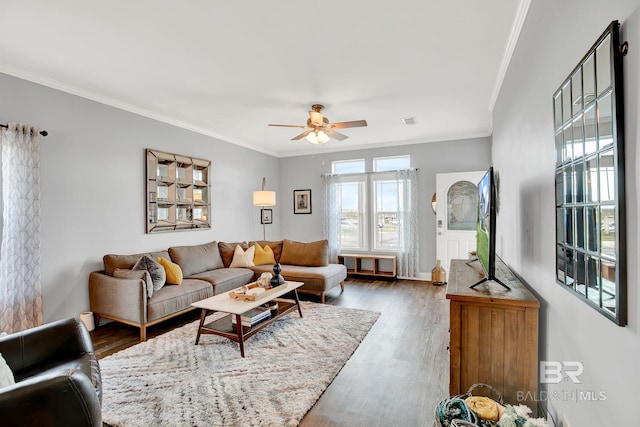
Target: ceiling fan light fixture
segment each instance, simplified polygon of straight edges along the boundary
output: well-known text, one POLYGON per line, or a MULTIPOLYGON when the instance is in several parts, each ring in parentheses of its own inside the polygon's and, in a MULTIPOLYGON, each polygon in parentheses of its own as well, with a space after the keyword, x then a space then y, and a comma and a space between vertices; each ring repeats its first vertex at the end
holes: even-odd
POLYGON ((319 131, 317 137, 318 141, 324 144, 324 143, 328 142, 330 138, 329 137, 324 131, 319 131))
POLYGON ((318 135, 315 133, 317 132, 310 132, 306 137, 305 139, 311 143, 315 145, 316 144, 318 144, 319 140, 318 135))
POLYGON ((323 124, 324 120, 324 118, 322 114, 318 111, 309 111, 311 123, 318 126, 323 124))
POLYGON ((304 128, 304 132, 292 138, 295 141, 305 138, 310 143, 316 145, 320 143, 324 144, 330 141, 331 137, 339 141, 343 141, 349 137, 335 130, 338 129, 368 126, 366 120, 362 120, 339 122, 331 123, 328 118, 323 116, 321 112, 324 107, 320 104, 313 104, 309 113, 309 118, 307 119, 306 126, 299 125, 269 124, 269 126, 273 126, 297 128, 304 128))

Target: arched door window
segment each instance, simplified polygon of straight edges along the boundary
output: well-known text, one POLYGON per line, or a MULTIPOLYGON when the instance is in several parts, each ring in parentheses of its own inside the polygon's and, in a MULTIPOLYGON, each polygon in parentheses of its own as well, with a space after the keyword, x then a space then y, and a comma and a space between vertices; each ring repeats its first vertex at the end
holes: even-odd
POLYGON ((476 185, 468 181, 459 181, 452 185, 447 192, 447 228, 450 230, 476 230, 478 198, 478 191, 476 185))

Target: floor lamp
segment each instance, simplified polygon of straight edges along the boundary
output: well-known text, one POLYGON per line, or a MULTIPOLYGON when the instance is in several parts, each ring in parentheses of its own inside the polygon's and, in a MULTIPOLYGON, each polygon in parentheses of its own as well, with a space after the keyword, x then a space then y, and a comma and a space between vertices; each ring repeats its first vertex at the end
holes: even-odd
MULTIPOLYGON (((270 207, 276 205, 276 193, 273 191, 266 191, 266 177, 263 177, 262 182, 262 191, 253 191, 253 205, 261 207, 270 207)), ((266 224, 261 220, 263 227, 263 240, 266 240, 266 224)))

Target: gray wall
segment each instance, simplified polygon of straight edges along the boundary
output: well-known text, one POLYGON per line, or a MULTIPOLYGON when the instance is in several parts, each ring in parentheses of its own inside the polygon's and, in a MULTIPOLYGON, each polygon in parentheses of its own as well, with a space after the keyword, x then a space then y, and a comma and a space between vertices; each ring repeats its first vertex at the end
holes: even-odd
POLYGON ((498 254, 524 278, 542 298, 540 354, 542 360, 565 361, 580 361, 585 365, 580 385, 568 381, 557 385, 549 385, 546 402, 552 416, 560 423, 565 416, 572 426, 639 425, 636 410, 638 400, 637 387, 640 382, 640 370, 637 366, 640 352, 638 273, 638 169, 640 162, 638 150, 638 67, 640 31, 639 1, 601 0, 533 1, 494 111, 493 162, 500 176, 500 212, 498 218, 498 254), (628 239, 628 295, 629 325, 623 328, 617 326, 555 283, 554 234, 554 144, 552 108, 552 95, 612 19, 623 24, 623 40, 629 40, 631 50, 624 60, 626 127, 626 167, 628 239), (605 392, 607 400, 594 402, 571 398, 579 391, 605 392))
POLYGON ((419 184, 418 188, 420 211, 419 219, 420 237, 420 273, 430 273, 436 261, 436 248, 435 217, 431 209, 431 196, 436 191, 435 178, 436 173, 460 172, 487 169, 490 164, 490 138, 485 138, 448 141, 370 149, 324 153, 314 155, 284 158, 280 159, 280 182, 281 218, 283 235, 300 240, 315 240, 323 238, 322 223, 322 196, 321 175, 331 172, 332 161, 365 158, 367 168, 371 168, 373 157, 410 155, 412 166, 419 169, 419 184), (294 189, 312 189, 312 215, 293 214, 293 193, 294 189))
POLYGON ((49 136, 41 139, 41 181, 42 285, 45 322, 79 314, 89 309, 87 285, 89 272, 102 269, 102 257, 107 253, 137 253, 162 249, 172 246, 196 244, 216 240, 228 241, 262 239, 258 208, 252 206, 252 191, 260 189, 262 176, 266 176, 268 189, 277 191, 277 205, 273 209, 274 224, 267 225, 266 239, 318 240, 322 238, 321 217, 321 174, 331 171, 331 161, 364 157, 370 162, 373 157, 410 154, 413 167, 420 168, 420 191, 421 272, 430 272, 435 262, 435 218, 430 209, 431 196, 435 189, 435 173, 487 169, 490 157, 490 139, 486 138, 339 152, 279 159, 186 130, 0 73, 0 122, 16 121, 34 124, 49 131, 49 136), (151 148, 212 160, 212 230, 145 235, 144 148, 151 148), (293 189, 312 189, 312 215, 293 215, 293 189))
MULTIPOLYGON (((0 122, 15 121, 31 123, 49 131, 49 136, 41 139, 41 183, 42 283, 45 321, 74 316, 89 308, 87 287, 89 272, 102 268, 102 257, 107 253, 136 253, 161 249, 171 246, 203 243, 215 240, 235 241, 263 238, 258 209, 252 206, 252 191, 260 189, 262 176, 266 176, 268 185, 279 182, 278 159, 244 148, 19 79, 0 74, 0 122), (212 230, 145 235, 144 148, 152 148, 212 160, 212 230)), ((267 237, 280 237, 279 206, 274 208, 274 224, 268 226, 267 237)))

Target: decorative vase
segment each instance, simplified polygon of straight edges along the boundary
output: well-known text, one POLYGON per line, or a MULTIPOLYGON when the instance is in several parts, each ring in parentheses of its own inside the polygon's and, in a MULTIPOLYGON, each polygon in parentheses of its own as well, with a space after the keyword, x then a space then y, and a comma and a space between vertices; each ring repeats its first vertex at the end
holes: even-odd
POLYGON ((271 301, 269 302, 264 304, 264 307, 268 308, 270 310, 271 316, 271 317, 275 317, 278 313, 278 303, 275 301, 271 301))
POLYGON ((432 284, 437 286, 441 286, 446 284, 446 272, 444 268, 442 267, 441 262, 440 260, 437 260, 435 266, 432 271, 431 280, 432 278, 432 284))
POLYGON ((274 275, 271 279, 270 283, 272 287, 273 288, 274 288, 280 285, 284 284, 285 281, 283 277, 280 273, 281 271, 281 267, 279 263, 276 263, 273 268, 274 275))

